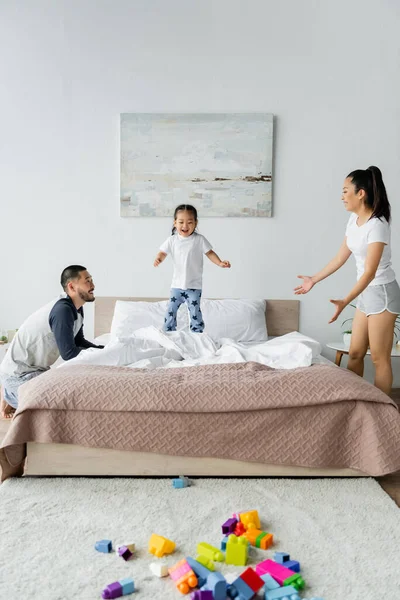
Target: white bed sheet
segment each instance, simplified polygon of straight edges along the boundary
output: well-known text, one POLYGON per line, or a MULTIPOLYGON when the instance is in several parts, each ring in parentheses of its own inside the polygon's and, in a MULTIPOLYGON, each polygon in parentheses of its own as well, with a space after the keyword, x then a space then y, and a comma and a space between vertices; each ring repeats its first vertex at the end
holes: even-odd
MULTIPOLYGON (((311 364, 325 364, 330 366, 334 365, 333 361, 332 361, 325 357, 321 354, 316 354, 318 355, 313 355, 311 364)), ((112 341, 112 333, 107 333, 99 336, 94 340, 94 343, 105 346, 112 341)), ((242 345, 247 348, 257 346, 260 342, 242 342, 242 345)), ((276 339, 277 336, 269 336, 268 341, 276 339)), ((300 332, 294 332, 297 334, 300 332)))
MULTIPOLYGON (((102 350, 92 348, 83 351, 75 358, 59 366, 83 365, 82 364, 154 369, 159 368, 178 368, 214 364, 239 363, 253 361, 278 369, 290 369, 309 366, 316 361, 320 362, 321 345, 317 341, 296 332, 273 338, 265 342, 253 343, 239 343, 227 338, 215 341, 207 334, 196 334, 184 331, 166 332, 152 326, 139 329, 127 338, 112 339, 102 350)), ((104 336, 98 342, 106 342, 104 336)))

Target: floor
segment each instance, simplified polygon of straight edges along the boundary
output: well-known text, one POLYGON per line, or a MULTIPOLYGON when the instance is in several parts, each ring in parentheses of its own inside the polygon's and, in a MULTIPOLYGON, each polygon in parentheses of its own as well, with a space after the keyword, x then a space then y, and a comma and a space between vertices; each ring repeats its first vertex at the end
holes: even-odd
MULTIPOLYGON (((400 472, 394 474, 382 477, 377 479, 379 483, 384 490, 396 503, 400 508, 400 472)), ((7 422, 0 420, 0 442, 4 437, 7 431, 9 424, 7 422)), ((392 397, 400 404, 400 388, 393 390, 392 397)))

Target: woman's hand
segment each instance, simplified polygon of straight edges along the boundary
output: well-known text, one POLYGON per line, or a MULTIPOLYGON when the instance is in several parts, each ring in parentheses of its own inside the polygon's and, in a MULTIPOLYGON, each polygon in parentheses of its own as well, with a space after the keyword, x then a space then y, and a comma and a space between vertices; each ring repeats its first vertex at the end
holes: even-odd
POLYGON ((315 283, 312 279, 312 277, 306 276, 300 276, 302 275, 296 277, 303 279, 303 281, 302 285, 298 286, 299 287, 294 288, 295 295, 304 294, 305 294, 310 291, 315 284, 315 283))
POLYGON ((336 308, 335 312, 332 318, 330 319, 329 324, 330 324, 337 320, 338 317, 347 305, 345 301, 343 300, 332 300, 331 298, 330 302, 334 304, 336 308))

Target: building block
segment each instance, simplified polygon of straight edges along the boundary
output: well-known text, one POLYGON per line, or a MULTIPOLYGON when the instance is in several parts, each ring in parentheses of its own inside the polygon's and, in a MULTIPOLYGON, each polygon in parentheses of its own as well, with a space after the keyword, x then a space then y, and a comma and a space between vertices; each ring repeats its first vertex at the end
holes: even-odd
POLYGON ((199 590, 201 591, 196 591, 192 593, 190 597, 191 599, 192 600, 213 600, 213 595, 211 591, 205 590, 199 590))
POLYGON ((189 593, 191 588, 195 588, 198 584, 198 580, 194 572, 186 560, 182 559, 172 567, 168 569, 171 578, 175 581, 177 589, 183 594, 189 593))
POLYGON ((252 546, 260 548, 265 550, 272 546, 273 542, 273 535, 269 533, 256 529, 249 529, 243 534, 249 541, 252 546))
POLYGON ((246 529, 243 523, 242 522, 238 522, 233 533, 238 537, 244 534, 246 530, 246 529))
POLYGON ((305 586, 305 582, 303 578, 297 573, 295 573, 291 576, 284 580, 283 585, 286 586, 292 586, 299 590, 303 589, 305 586))
POLYGON ((210 571, 215 571, 215 566, 211 559, 210 559, 205 556, 200 555, 196 557, 196 560, 210 571))
POLYGON ((133 579, 128 577, 121 580, 119 580, 120 585, 122 585, 123 591, 123 595, 127 595, 133 593, 135 590, 134 585, 134 581, 133 579))
POLYGON ((240 575, 241 574, 237 573, 229 572, 230 573, 225 573, 225 578, 227 582, 228 585, 233 583, 240 575))
POLYGON ((226 545, 228 538, 228 536, 227 536, 223 537, 223 538, 221 542, 221 550, 224 551, 226 550, 226 545))
POLYGON ((95 544, 95 549, 100 552, 105 553, 110 553, 112 550, 112 541, 110 540, 105 539, 103 540, 97 541, 95 544))
POLYGON ((168 576, 168 566, 164 563, 151 563, 149 567, 152 572, 155 576, 160 577, 160 578, 168 576))
POLYGON ((275 552, 273 558, 274 561, 280 564, 284 564, 286 562, 290 560, 290 556, 288 553, 284 552, 275 552))
POLYGON ((261 578, 264 582, 264 586, 266 590, 270 590, 275 589, 281 587, 277 582, 270 574, 266 573, 261 576, 261 578))
POLYGON ((102 594, 102 598, 106 600, 111 600, 134 592, 134 580, 131 578, 125 578, 123 579, 112 583, 108 585, 103 589, 102 594))
POLYGON ((176 545, 174 542, 156 534, 152 534, 152 535, 149 541, 148 548, 149 552, 159 558, 163 557, 166 554, 170 554, 174 552, 176 545))
POLYGON ((284 566, 289 569, 297 573, 301 572, 300 571, 300 563, 297 561, 291 560, 287 560, 289 561, 285 561, 284 566))
POLYGON ((296 589, 292 586, 281 587, 273 590, 265 590, 265 600, 301 600, 299 595, 296 589))
POLYGON ((259 548, 266 550, 272 546, 273 544, 273 534, 268 533, 266 532, 262 532, 262 533, 256 540, 256 547, 259 548))
POLYGON ((200 563, 195 560, 191 557, 186 557, 186 560, 198 578, 199 580, 199 586, 202 587, 201 583, 200 582, 200 578, 203 582, 203 584, 206 582, 207 578, 210 573, 210 571, 200 563))
POLYGON ((190 487, 191 483, 189 479, 187 477, 181 476, 178 478, 176 478, 172 480, 172 484, 175 489, 179 489, 183 488, 190 487))
POLYGON ((202 556, 204 556, 216 562, 224 562, 224 554, 218 549, 205 542, 200 542, 197 546, 197 553, 202 556))
POLYGON ((177 581, 182 577, 188 572, 192 570, 190 566, 185 559, 183 559, 168 569, 168 571, 171 577, 174 581, 177 581))
POLYGON ((123 594, 123 590, 122 585, 118 582, 113 582, 104 588, 102 592, 102 598, 107 600, 117 598, 122 596, 123 594))
POLYGON ((227 593, 229 597, 236 600, 251 600, 255 595, 254 591, 239 577, 228 587, 227 593))
POLYGON ((118 551, 117 551, 119 556, 123 558, 126 561, 130 560, 131 557, 132 559, 133 554, 128 547, 124 546, 119 546, 118 551))
POLYGON ((224 535, 228 535, 234 532, 236 526, 238 521, 236 518, 229 518, 222 526, 222 534, 224 535))
POLYGON ((132 555, 135 551, 135 544, 133 543, 125 543, 123 544, 117 545, 116 548, 117 551, 123 546, 127 547, 132 553, 132 555))
POLYGON ((251 510, 253 511, 249 511, 241 513, 240 514, 240 520, 243 524, 245 526, 246 530, 251 529, 261 529, 261 525, 259 517, 258 512, 257 510, 251 510))
POLYGON ((263 575, 264 573, 268 573, 282 586, 286 586, 291 585, 299 590, 305 587, 305 581, 299 574, 294 572, 282 565, 272 560, 268 559, 258 564, 255 569, 258 575, 263 575))
POLYGON ((237 537, 235 535, 231 534, 228 539, 226 550, 226 558, 225 560, 226 564, 231 564, 239 566, 245 566, 247 562, 248 554, 248 542, 247 538, 243 536, 237 537))
POLYGON ((255 594, 264 586, 264 582, 258 574, 249 566, 240 576, 241 579, 252 589, 255 594))
POLYGON ((207 581, 204 588, 212 592, 214 600, 226 600, 227 590, 227 583, 225 577, 219 572, 215 572, 208 575, 207 581))

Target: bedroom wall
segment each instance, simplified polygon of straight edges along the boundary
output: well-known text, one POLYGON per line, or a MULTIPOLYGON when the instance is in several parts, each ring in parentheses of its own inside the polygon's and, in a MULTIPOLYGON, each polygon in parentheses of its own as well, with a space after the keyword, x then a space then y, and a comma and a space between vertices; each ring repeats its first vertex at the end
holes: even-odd
MULTIPOLYGON (((58 279, 63 266, 77 262, 85 264, 94 276, 98 295, 163 296, 168 292, 172 266, 167 263, 157 270, 152 267, 154 253, 171 228, 169 219, 123 219, 119 217, 119 150, 118 121, 120 112, 272 112, 275 116, 273 219, 203 219, 199 226, 221 256, 233 262, 231 271, 223 271, 208 263, 205 268, 205 296, 291 298, 297 274, 312 274, 332 258, 341 243, 348 215, 341 204, 342 180, 351 169, 377 164, 382 169, 393 208, 394 232, 399 230, 400 213, 397 200, 397 181, 400 150, 399 3, 394 0, 361 0, 328 2, 287 0, 201 0, 66 0, 9 0, 0 5, 1 84, 0 103, 0 229, 1 235, 0 328, 16 328, 27 315, 59 292, 58 279)), ((301 300, 301 330, 323 342, 340 339, 340 325, 327 325, 333 311, 328 298, 342 298, 355 282, 355 266, 352 262, 301 300)), ((400 278, 400 242, 393 234, 393 264, 400 278)), ((87 334, 93 332, 91 308, 87 312, 87 334)))

